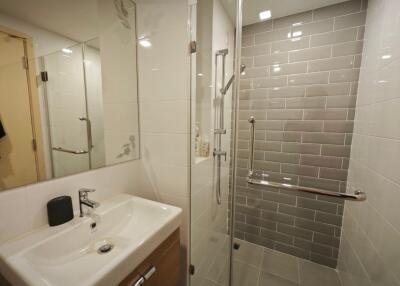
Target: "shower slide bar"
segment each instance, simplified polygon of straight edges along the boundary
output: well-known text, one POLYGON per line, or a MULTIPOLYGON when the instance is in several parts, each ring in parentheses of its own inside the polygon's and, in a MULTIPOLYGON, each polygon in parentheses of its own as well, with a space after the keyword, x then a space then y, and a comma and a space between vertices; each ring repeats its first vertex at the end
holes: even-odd
MULTIPOLYGON (((247 178, 247 182, 250 184, 282 189, 289 190, 297 192, 303 192, 310 193, 318 195, 322 195, 339 198, 347 200, 356 201, 365 201, 367 198, 366 193, 359 190, 355 190, 353 194, 343 193, 337 192, 321 189, 309 187, 294 185, 286 183, 280 183, 266 180, 254 177, 254 154, 255 124, 256 120, 252 115, 249 119, 249 123, 251 124, 250 131, 250 167, 247 178)), ((260 174, 261 177, 265 176, 264 174, 260 174)))
MULTIPOLYGON (((235 74, 232 75, 225 85, 225 71, 226 57, 230 51, 227 49, 216 50, 215 57, 215 81, 214 85, 215 91, 215 99, 217 99, 218 90, 220 94, 219 113, 215 107, 215 119, 216 126, 214 130, 214 139, 215 147, 213 151, 213 155, 216 160, 216 200, 218 205, 222 204, 221 203, 221 157, 224 157, 225 161, 227 157, 227 152, 222 150, 222 135, 226 135, 227 132, 225 128, 224 118, 225 118, 224 112, 225 106, 225 96, 227 93, 235 78, 235 74), (218 69, 218 57, 222 57, 221 84, 222 88, 217 89, 218 69), (218 118, 218 114, 219 116, 219 121, 218 118)), ((240 74, 245 70, 246 66, 242 64, 240 68, 240 74)), ((213 187, 214 183, 215 170, 213 173, 213 187)))
MULTIPOLYGON (((221 93, 219 107, 219 115, 216 108, 214 114, 215 114, 214 119, 216 126, 214 130, 214 145, 213 156, 216 160, 216 174, 214 169, 213 172, 213 189, 214 187, 214 179, 215 175, 216 177, 215 189, 217 205, 221 205, 222 202, 221 197, 221 157, 224 157, 226 162, 227 152, 222 150, 222 135, 226 135, 226 130, 224 127, 224 95, 221 88, 219 91, 221 93), (219 116, 219 121, 218 118, 218 114, 219 116)), ((226 57, 228 54, 228 49, 223 49, 216 51, 215 56, 215 80, 214 84, 215 92, 215 99, 217 99, 217 94, 218 92, 217 87, 218 71, 218 57, 222 56, 221 85, 225 87, 225 69, 226 57)), ((214 167, 215 169, 215 162, 214 167)))

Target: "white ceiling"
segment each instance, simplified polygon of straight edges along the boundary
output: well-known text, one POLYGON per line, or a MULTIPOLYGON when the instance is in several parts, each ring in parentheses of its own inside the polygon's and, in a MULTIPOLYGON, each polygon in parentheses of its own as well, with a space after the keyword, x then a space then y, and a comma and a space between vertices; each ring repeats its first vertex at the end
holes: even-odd
MULTIPOLYGON (((279 18, 285 16, 294 14, 315 9, 326 6, 332 5, 337 3, 349 1, 347 0, 243 0, 243 26, 259 22, 259 12, 266 10, 271 10, 272 14, 272 18, 279 18)), ((236 0, 221 0, 223 5, 230 15, 233 20, 235 17, 236 9, 235 11, 236 0)))
POLYGON ((0 0, 0 12, 19 19, 64 36, 76 41, 84 41, 95 37, 98 33, 98 17, 97 0, 0 0))

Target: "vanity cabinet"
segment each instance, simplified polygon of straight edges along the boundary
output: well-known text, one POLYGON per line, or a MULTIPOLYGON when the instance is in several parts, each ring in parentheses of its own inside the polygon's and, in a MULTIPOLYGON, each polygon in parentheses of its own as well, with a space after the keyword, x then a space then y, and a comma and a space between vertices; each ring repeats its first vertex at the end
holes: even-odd
POLYGON ((180 246, 179 229, 178 229, 172 234, 159 246, 134 270, 118 285, 120 286, 176 286, 178 282, 180 270, 180 246))

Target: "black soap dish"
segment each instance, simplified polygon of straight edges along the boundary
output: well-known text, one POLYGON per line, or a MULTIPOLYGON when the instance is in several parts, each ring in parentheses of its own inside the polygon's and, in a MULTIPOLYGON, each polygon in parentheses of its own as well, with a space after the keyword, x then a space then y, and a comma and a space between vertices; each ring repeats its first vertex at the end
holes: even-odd
POLYGON ((48 222, 50 226, 57 226, 67 222, 73 219, 74 215, 73 214, 72 200, 70 196, 61 196, 51 199, 47 204, 48 222))

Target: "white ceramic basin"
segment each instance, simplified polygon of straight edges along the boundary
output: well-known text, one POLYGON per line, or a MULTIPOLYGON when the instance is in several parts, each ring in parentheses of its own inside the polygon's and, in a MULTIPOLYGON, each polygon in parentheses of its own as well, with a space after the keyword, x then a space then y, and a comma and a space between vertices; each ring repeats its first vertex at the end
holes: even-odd
POLYGON ((147 200, 126 194, 120 194, 100 202, 101 206, 94 212, 97 223, 95 229, 91 229, 92 218, 82 218, 76 217, 72 221, 57 227, 44 227, 21 238, 6 243, 0 246, 0 271, 13 285, 31 285, 38 286, 49 285, 56 286, 116 285, 147 257, 164 240, 175 230, 179 228, 181 209, 171 206, 147 200), (110 252, 103 254, 97 253, 98 247, 110 242, 114 247, 110 252))

